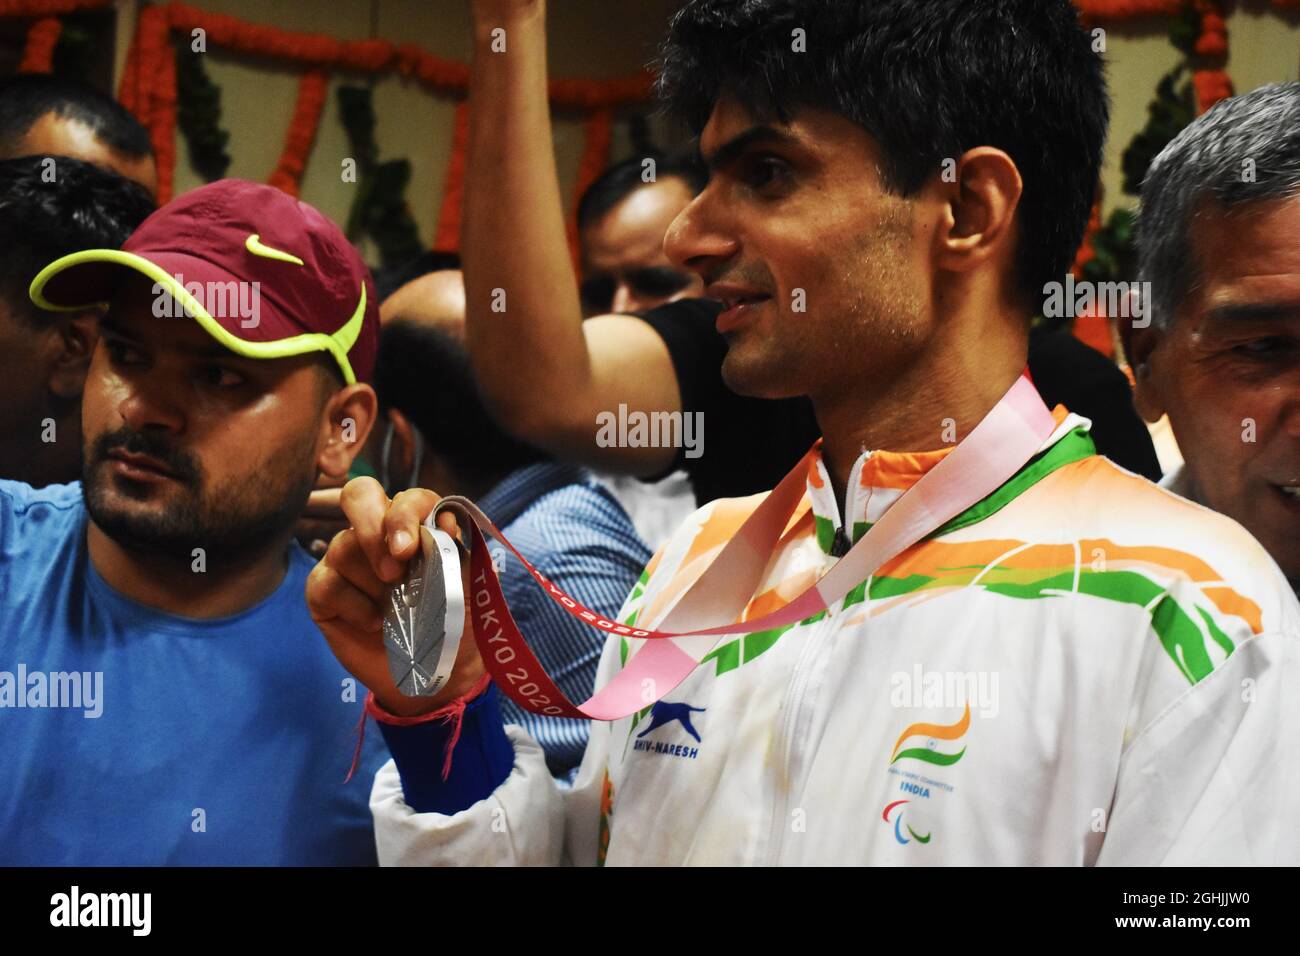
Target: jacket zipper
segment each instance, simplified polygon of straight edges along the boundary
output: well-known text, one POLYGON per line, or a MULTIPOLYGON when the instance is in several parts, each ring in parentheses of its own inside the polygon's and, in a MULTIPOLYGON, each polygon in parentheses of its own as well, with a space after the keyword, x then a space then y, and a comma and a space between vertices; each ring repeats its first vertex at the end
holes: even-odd
POLYGON ((790 795, 794 784, 791 771, 792 754, 796 730, 817 645, 824 631, 839 623, 828 607, 826 617, 808 629, 801 652, 796 663, 783 709, 775 763, 786 784, 783 795, 775 799, 769 839, 769 851, 767 865, 779 865, 786 829, 790 824, 790 795))
MULTIPOLYGON (((794 669, 783 709, 775 763, 787 783, 783 795, 775 800, 768 844, 768 865, 779 865, 786 829, 790 824, 790 793, 792 789, 791 761, 797 724, 818 643, 824 632, 831 630, 838 624, 835 606, 827 606, 825 617, 809 629, 794 669)), ((838 560, 850 550, 852 544, 845 527, 848 515, 852 513, 863 460, 859 459, 852 470, 845 497, 844 514, 840 519, 831 545, 831 555, 838 560)))

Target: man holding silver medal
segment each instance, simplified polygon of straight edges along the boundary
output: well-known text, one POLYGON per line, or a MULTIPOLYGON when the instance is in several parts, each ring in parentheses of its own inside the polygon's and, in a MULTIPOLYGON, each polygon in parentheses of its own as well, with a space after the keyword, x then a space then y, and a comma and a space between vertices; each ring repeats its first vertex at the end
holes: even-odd
MULTIPOLYGON (((463 341, 463 319, 431 307, 445 273, 431 273, 406 284, 381 305, 382 329, 374 376, 381 426, 372 431, 372 460, 389 495, 411 487, 429 486, 474 498, 545 576, 603 614, 614 616, 651 555, 617 500, 584 468, 557 460, 500 429, 482 402, 463 341)), ((527 632, 549 671, 573 694, 591 693, 603 644, 603 637, 541 594, 518 562, 506 560, 503 548, 492 556, 516 620, 527 632)), ((432 694, 438 654, 434 639, 444 630, 445 616, 433 603, 444 591, 434 583, 424 603, 416 597, 390 605, 389 643, 403 692, 432 694)), ((502 713, 509 722, 521 725, 541 745, 553 775, 569 781, 577 772, 588 738, 588 723, 537 714, 504 700, 502 713)), ((445 541, 437 552, 457 568, 454 545, 445 541)), ((452 636, 443 648, 448 667, 456 655, 452 636)), ((422 581, 425 573, 416 569, 411 576, 422 581)))
MULTIPOLYGON (((343 491, 350 522, 308 581, 308 605, 341 662, 371 688, 395 760, 378 773, 371 799, 381 862, 393 864, 1002 864, 1006 865, 1300 862, 1300 797, 1283 783, 1297 770, 1288 740, 1300 726, 1300 608, 1276 565, 1241 526, 1165 492, 1095 455, 1085 418, 1044 407, 1024 373, 1028 329, 1043 285, 1069 268, 1091 207, 1108 117, 1103 70, 1068 0, 729 3, 695 0, 674 17, 661 64, 661 93, 701 134, 711 182, 674 222, 664 245, 670 260, 701 275, 730 346, 723 372, 735 391, 765 397, 810 396, 824 437, 770 495, 714 502, 696 512, 651 562, 609 632, 594 698, 577 708, 553 698, 498 612, 479 549, 461 573, 468 617, 449 683, 431 698, 406 697, 393 685, 381 635, 380 609, 405 572, 438 495, 415 489, 389 500, 373 481, 356 480, 343 491), (514 697, 516 667, 539 708, 597 716, 575 787, 561 793, 525 732, 503 725, 484 670, 514 697), (421 771, 454 741, 454 762, 445 780, 421 771)), ((531 177, 541 159, 524 148, 547 130, 542 2, 476 4, 472 93, 476 118, 470 150, 492 129, 521 141, 468 168, 472 177, 531 177), (508 55, 485 52, 498 27, 509 35, 508 55)), ((491 257, 492 246, 529 237, 498 235, 464 243, 470 317, 512 279, 491 257)), ((482 545, 461 507, 437 511, 437 526, 482 545)))

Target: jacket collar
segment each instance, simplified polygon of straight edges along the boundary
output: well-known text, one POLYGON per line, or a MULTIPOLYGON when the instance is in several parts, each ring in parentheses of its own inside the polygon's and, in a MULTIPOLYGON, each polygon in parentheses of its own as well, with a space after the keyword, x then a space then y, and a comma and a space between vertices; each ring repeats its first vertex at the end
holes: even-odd
MULTIPOLYGON (((836 539, 843 528, 841 546, 854 543, 936 464, 949 454, 954 446, 919 452, 864 451, 855 462, 850 472, 846 495, 845 515, 841 516, 827 469, 822 456, 822 443, 819 439, 808 461, 807 501, 813 513, 818 543, 825 554, 835 553, 836 539)), ((1040 447, 1036 461, 1068 435, 1082 435, 1084 443, 1072 447, 1070 461, 1096 452, 1086 434, 1091 425, 1088 419, 1074 415, 1058 404, 1052 413, 1057 426, 1040 447)), ((1031 462, 989 499, 995 497, 1031 470, 1031 462)), ((1041 468, 1034 471, 1032 483, 1045 474, 1041 468)))

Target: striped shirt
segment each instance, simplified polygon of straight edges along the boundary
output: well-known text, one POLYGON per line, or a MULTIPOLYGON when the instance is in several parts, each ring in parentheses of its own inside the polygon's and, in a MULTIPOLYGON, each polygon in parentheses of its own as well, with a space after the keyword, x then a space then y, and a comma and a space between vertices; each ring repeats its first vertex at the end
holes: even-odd
MULTIPOLYGON (((582 604, 612 620, 651 556, 620 503, 589 472, 577 466, 543 461, 514 471, 478 501, 479 506, 518 549, 543 575, 582 604)), ((523 567, 498 541, 488 543, 511 613, 534 653, 565 694, 577 703, 591 696, 605 635, 578 620, 548 597, 523 567)), ((588 740, 589 722, 534 714, 503 697, 501 706, 505 722, 522 726, 543 749, 551 774, 567 781, 576 772, 588 740)))

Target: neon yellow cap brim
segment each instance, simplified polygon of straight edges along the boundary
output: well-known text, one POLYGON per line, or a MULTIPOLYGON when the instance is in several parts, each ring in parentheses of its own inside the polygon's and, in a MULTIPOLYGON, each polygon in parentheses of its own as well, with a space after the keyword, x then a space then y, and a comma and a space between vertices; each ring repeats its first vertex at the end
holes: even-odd
POLYGON ((366 308, 366 289, 362 284, 359 303, 348 321, 334 333, 309 332, 271 341, 247 341, 229 331, 173 276, 152 261, 133 253, 110 249, 95 249, 77 252, 62 257, 49 264, 36 275, 29 287, 30 301, 44 310, 58 312, 82 311, 107 305, 103 300, 74 304, 56 304, 45 297, 46 286, 55 277, 72 268, 92 263, 105 263, 129 268, 151 279, 165 290, 220 344, 236 354, 255 359, 276 359, 305 354, 315 351, 328 351, 337 362, 348 386, 357 381, 347 354, 360 333, 366 308))

